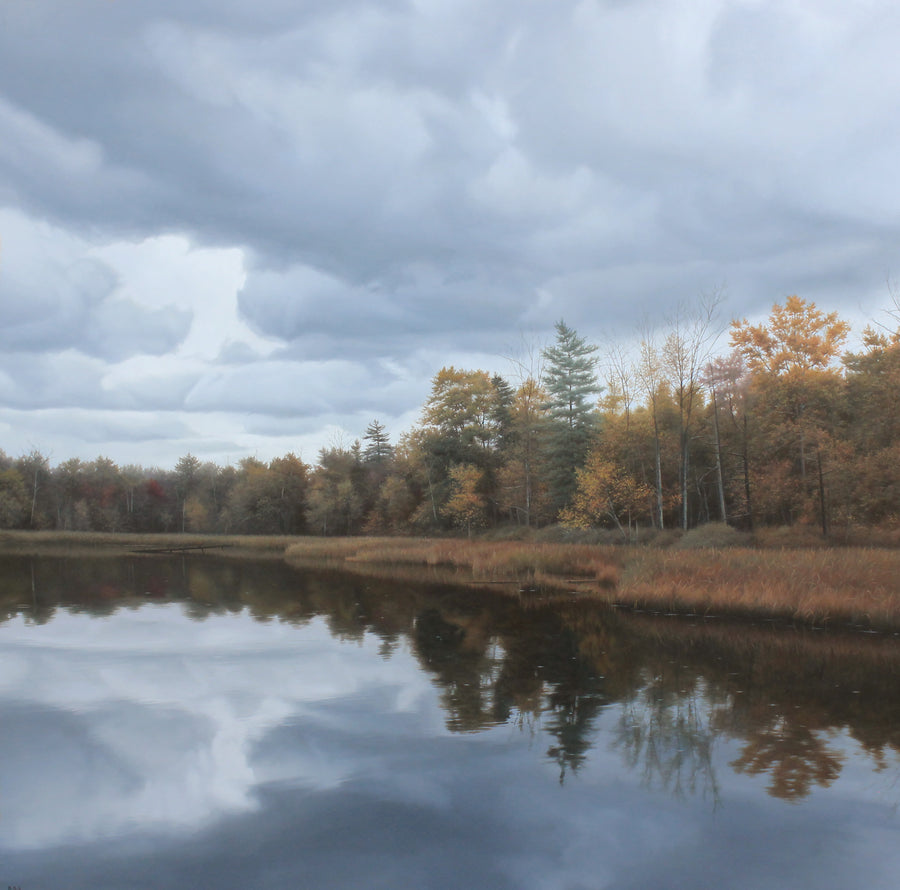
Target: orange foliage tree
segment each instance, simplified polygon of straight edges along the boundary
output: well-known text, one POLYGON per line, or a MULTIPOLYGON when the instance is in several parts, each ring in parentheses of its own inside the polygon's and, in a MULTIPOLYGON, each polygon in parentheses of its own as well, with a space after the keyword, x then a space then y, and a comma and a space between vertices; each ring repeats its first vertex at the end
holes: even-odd
POLYGON ((749 367, 756 403, 757 457, 764 457, 761 465, 757 460, 756 485, 761 501, 780 505, 781 519, 810 518, 817 506, 823 527, 827 532, 826 477, 833 468, 826 469, 829 442, 835 428, 842 383, 841 373, 834 364, 849 333, 849 325, 834 312, 825 314, 812 303, 792 295, 781 305, 775 304, 766 325, 752 325, 746 320, 732 322, 731 342, 749 367), (786 459, 793 465, 790 484, 781 475, 768 472, 766 467, 786 459), (810 458, 815 458, 815 479, 809 471, 810 458), (772 491, 770 483, 778 484, 780 491, 772 491))

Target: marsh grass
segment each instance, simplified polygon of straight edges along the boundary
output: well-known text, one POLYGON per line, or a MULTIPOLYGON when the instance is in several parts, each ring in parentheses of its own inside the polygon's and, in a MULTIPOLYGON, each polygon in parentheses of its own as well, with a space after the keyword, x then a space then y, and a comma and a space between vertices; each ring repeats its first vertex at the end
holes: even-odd
POLYGON ((700 614, 716 613, 780 617, 814 625, 850 624, 875 627, 900 627, 900 552, 868 548, 761 550, 731 548, 723 550, 644 551, 639 558, 628 562, 616 593, 621 604, 656 607, 700 614))
POLYGON ((447 578, 475 584, 509 584, 510 591, 573 592, 620 606, 704 615, 715 614, 781 618, 811 625, 851 624, 867 627, 900 627, 900 551, 864 548, 774 550, 738 546, 729 538, 727 547, 630 548, 607 545, 529 543, 521 541, 484 542, 461 540, 404 539, 305 539, 289 546, 286 557, 299 563, 327 555, 359 568, 397 569, 416 566, 448 570, 447 578))
POLYGON ((333 567, 379 578, 464 584, 515 594, 575 594, 623 607, 703 615, 775 617, 815 626, 840 625, 900 629, 900 550, 854 547, 834 548, 755 548, 729 538, 727 547, 696 546, 701 540, 688 541, 690 546, 635 547, 582 543, 556 543, 539 540, 488 540, 408 538, 350 538, 160 535, 110 535, 91 533, 7 532, 0 534, 0 553, 27 555, 139 555, 168 547, 203 546, 224 557, 283 558, 298 566, 333 567))
POLYGON ((449 570, 456 579, 462 578, 474 584, 508 584, 526 588, 543 587, 558 589, 576 584, 586 585, 585 590, 614 589, 619 570, 607 549, 588 545, 558 545, 514 541, 486 542, 452 539, 384 539, 304 539, 288 547, 285 555, 289 561, 304 562, 324 557, 328 559, 342 558, 344 562, 359 567, 366 566, 397 567, 420 566, 449 570))

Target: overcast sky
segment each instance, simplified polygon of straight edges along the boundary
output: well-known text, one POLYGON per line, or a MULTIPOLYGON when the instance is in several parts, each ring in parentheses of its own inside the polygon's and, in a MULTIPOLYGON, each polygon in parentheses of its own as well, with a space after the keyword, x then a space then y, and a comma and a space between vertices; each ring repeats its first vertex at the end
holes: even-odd
POLYGON ((186 452, 227 464, 251 454, 265 460, 293 451, 313 463, 320 446, 354 439, 377 417, 395 438, 416 420, 433 375, 446 363, 513 374, 506 356, 549 341, 559 317, 593 341, 631 337, 644 318, 662 318, 676 302, 724 287, 726 316, 759 317, 794 292, 861 325, 889 303, 888 277, 900 274, 900 3, 883 0, 252 0, 0 0, 0 448, 14 456, 37 447, 56 464, 70 457, 169 467, 186 452))

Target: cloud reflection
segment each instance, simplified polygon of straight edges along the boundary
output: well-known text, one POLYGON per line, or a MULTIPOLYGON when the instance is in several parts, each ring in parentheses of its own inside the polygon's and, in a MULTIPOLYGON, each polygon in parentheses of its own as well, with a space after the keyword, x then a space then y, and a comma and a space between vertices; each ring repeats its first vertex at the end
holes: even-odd
MULTIPOLYGON (((842 773, 824 798, 791 806, 764 792, 765 779, 724 768, 738 756, 742 737, 716 732, 719 712, 705 687, 683 700, 659 677, 601 706, 579 694, 563 695, 570 656, 558 667, 556 687, 531 725, 484 720, 493 713, 447 697, 448 689, 468 689, 485 664, 480 657, 439 647, 427 632, 447 628, 420 609, 412 637, 396 632, 399 643, 385 659, 382 642, 330 585, 331 625, 298 608, 298 624, 254 619, 247 610, 192 619, 178 603, 118 608, 107 616, 58 609, 46 624, 30 624, 19 615, 0 627, 0 862, 22 886, 145 888, 195 886, 229 888, 340 887, 490 888, 496 890, 579 890, 583 888, 842 886, 894 888, 898 861, 886 833, 895 823, 871 788, 872 772, 842 773), (546 754, 547 742, 574 727, 585 728, 572 752, 591 751, 564 785, 558 783, 559 762, 546 754), (713 806, 699 794, 675 795, 672 778, 708 766, 718 770, 723 805, 713 806), (478 719, 453 733, 447 726, 448 705, 478 719)), ((849 746, 847 734, 834 732, 835 748, 849 746)), ((535 661, 519 652, 533 677, 535 661)), ((456 599, 458 621, 468 617, 456 599)))
POLYGON ((121 610, 105 620, 64 612, 43 627, 28 626, 19 618, 4 627, 5 648, 0 664, 0 703, 7 715, 0 738, 0 790, 3 802, 0 843, 21 849, 119 835, 140 828, 167 831, 200 828, 218 817, 255 809, 259 784, 276 779, 311 788, 335 787, 355 768, 351 759, 311 748, 260 768, 254 748, 277 727, 325 719, 316 712, 323 703, 378 696, 380 706, 399 713, 425 709, 424 719, 437 730, 443 725, 435 703, 427 714, 429 684, 403 649, 384 661, 376 637, 345 646, 334 640, 320 618, 300 629, 252 620, 249 614, 213 616, 200 623, 191 622, 178 605, 154 605, 135 611, 121 610))

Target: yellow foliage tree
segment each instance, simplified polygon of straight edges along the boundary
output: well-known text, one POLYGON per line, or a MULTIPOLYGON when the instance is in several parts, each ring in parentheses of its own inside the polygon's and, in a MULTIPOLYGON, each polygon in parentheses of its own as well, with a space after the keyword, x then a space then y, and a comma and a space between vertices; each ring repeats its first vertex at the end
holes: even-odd
POLYGON ((653 501, 654 489, 637 479, 622 466, 606 458, 598 449, 591 453, 586 466, 577 472, 577 488, 571 505, 561 515, 563 524, 583 528, 592 526, 605 519, 611 521, 627 540, 630 536, 631 526, 639 517, 649 515, 649 507, 653 501))
POLYGON ((450 469, 451 494, 442 511, 458 526, 465 528, 470 536, 472 527, 483 524, 486 517, 486 506, 484 496, 478 491, 483 475, 479 468, 470 464, 458 464, 450 469))

